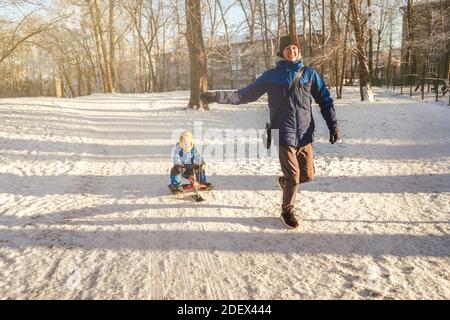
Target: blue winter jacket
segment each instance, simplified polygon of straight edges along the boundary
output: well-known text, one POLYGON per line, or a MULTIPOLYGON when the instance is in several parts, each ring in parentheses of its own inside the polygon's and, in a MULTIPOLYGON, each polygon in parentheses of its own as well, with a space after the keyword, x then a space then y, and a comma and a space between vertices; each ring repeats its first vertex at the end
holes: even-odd
POLYGON ((218 91, 217 97, 218 103, 229 104, 244 104, 255 101, 265 93, 268 95, 268 103, 272 127, 279 130, 279 144, 286 146, 302 147, 312 142, 315 128, 314 120, 312 114, 312 97, 318 105, 319 104, 322 115, 330 131, 337 126, 336 114, 330 93, 321 77, 313 68, 305 67, 302 60, 294 62, 282 60, 277 63, 275 68, 268 70, 252 83, 246 87, 235 91, 218 91), (303 67, 303 74, 298 85, 293 90, 288 100, 281 106, 281 102, 286 95, 291 84, 297 76, 299 71, 303 67), (281 108, 276 120, 274 115, 277 108, 281 108))
POLYGON ((190 152, 186 153, 185 153, 180 145, 180 143, 177 143, 173 149, 172 152, 172 160, 174 165, 189 164, 198 164, 200 165, 203 161, 203 159, 195 145, 192 148, 190 152))

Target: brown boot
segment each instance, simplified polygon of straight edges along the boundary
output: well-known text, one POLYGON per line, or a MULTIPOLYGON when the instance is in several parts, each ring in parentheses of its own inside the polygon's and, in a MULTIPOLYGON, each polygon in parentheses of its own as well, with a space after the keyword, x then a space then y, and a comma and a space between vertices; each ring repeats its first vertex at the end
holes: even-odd
POLYGON ((288 212, 283 211, 281 214, 280 218, 283 223, 287 228, 294 229, 299 227, 299 224, 295 216, 293 211, 286 211, 288 212))

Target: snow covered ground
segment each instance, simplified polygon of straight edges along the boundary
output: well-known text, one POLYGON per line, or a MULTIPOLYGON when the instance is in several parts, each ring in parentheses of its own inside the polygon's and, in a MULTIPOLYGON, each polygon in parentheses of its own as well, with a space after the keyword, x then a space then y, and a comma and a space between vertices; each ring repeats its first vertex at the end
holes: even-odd
POLYGON ((277 159, 267 158, 233 161, 208 160, 208 175, 217 188, 206 195, 208 201, 198 204, 187 198, 169 196, 167 187, 174 130, 191 127, 199 121, 205 130, 216 130, 261 128, 267 119, 263 100, 245 106, 213 105, 210 112, 183 111, 189 97, 187 92, 140 95, 95 95, 74 99, 34 98, 0 99, 0 298, 41 299, 315 299, 450 299, 450 106, 417 101, 376 90, 377 103, 360 103, 357 88, 346 88, 345 99, 336 102, 336 108, 343 136, 342 142, 330 146, 326 128, 317 107, 314 112, 317 126, 315 149, 316 180, 299 188, 297 207, 301 225, 297 231, 284 229, 279 219, 281 193, 274 181, 280 170, 277 159))

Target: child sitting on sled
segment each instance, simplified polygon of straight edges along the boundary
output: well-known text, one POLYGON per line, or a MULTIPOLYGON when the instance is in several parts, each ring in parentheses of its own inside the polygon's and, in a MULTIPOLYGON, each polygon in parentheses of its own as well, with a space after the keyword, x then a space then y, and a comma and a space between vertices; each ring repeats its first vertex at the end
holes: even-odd
POLYGON ((206 182, 205 166, 206 165, 196 147, 194 146, 193 135, 190 131, 185 131, 180 135, 179 142, 177 143, 173 152, 173 166, 170 172, 170 189, 174 192, 183 192, 183 187, 181 184, 181 176, 187 179, 194 177, 196 182, 198 182, 201 189, 211 189, 212 187, 211 183, 206 182))

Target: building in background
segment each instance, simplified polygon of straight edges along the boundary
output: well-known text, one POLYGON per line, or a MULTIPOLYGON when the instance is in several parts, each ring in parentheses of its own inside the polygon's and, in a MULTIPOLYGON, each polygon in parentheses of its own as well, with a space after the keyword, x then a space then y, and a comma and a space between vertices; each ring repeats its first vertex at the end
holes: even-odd
POLYGON ((411 17, 409 17, 407 7, 402 7, 403 15, 402 50, 402 63, 404 74, 416 74, 421 76, 425 73, 425 77, 432 77, 449 78, 450 56, 450 0, 422 0, 415 3, 411 6, 411 17), (408 17, 411 25, 411 30, 408 37, 408 17))

